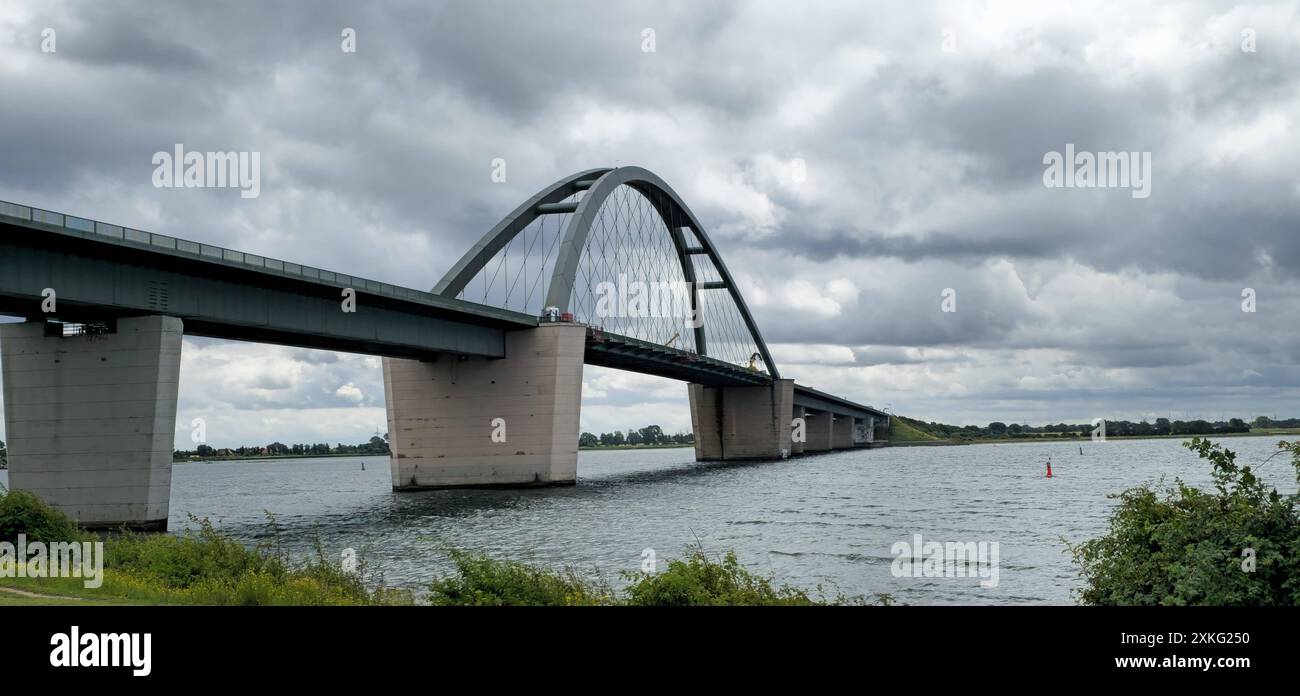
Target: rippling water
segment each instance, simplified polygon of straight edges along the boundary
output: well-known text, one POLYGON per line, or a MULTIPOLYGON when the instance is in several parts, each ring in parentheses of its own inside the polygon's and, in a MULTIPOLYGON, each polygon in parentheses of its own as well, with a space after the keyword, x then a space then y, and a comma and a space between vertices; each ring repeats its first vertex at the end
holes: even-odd
MULTIPOLYGON (((698 540, 711 552, 734 549, 744 564, 809 589, 819 584, 851 594, 888 592, 906 604, 988 604, 1069 603, 1079 582, 1063 541, 1080 542, 1104 532, 1111 494, 1132 485, 1180 477, 1192 484, 1209 485, 1208 467, 1173 439, 1082 444, 1036 443, 859 450, 810 456, 781 462, 695 463, 691 448, 580 453, 578 486, 519 490, 462 490, 392 493, 387 457, 188 463, 174 466, 171 529, 183 528, 190 514, 211 519, 226 531, 248 542, 266 536, 264 510, 276 513, 286 545, 298 553, 309 549, 317 533, 330 554, 355 546, 381 568, 388 584, 419 587, 448 567, 441 544, 552 565, 575 565, 617 581, 619 571, 640 569, 642 549, 654 548, 661 564, 698 540), (891 545, 920 533, 927 541, 1000 542, 999 586, 982 588, 978 578, 895 578, 891 545), (1055 478, 1043 477, 1047 456, 1051 456, 1055 478)), ((1276 436, 1225 440, 1243 463, 1260 463, 1275 451, 1276 436)), ((1296 490, 1289 463, 1279 455, 1260 472, 1286 493, 1296 490)))

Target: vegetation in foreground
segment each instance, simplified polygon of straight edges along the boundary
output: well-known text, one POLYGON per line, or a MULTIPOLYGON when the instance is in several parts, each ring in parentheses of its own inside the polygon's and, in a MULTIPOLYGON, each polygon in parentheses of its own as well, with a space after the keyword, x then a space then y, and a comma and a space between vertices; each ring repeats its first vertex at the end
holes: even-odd
MULTIPOLYGON (((1300 604, 1300 516, 1296 515, 1300 494, 1282 495, 1259 480, 1250 466, 1237 464, 1235 453, 1205 439, 1195 438, 1184 444, 1211 464, 1215 490, 1206 492, 1181 482, 1160 492, 1148 486, 1134 487, 1118 495, 1119 504, 1111 513, 1109 534, 1070 548, 1087 584, 1078 597, 1086 605, 1240 605, 1267 606, 1300 604)), ((1278 442, 1279 455, 1289 454, 1300 482, 1300 442, 1278 442)))
MULTIPOLYGON (((102 537, 80 530, 70 519, 28 492, 0 490, 0 541, 15 542, 19 534, 25 534, 27 542, 104 541, 103 586, 88 590, 82 578, 0 578, 0 585, 35 593, 96 601, 112 599, 148 604, 259 605, 348 605, 409 603, 410 594, 367 583, 365 572, 347 573, 318 546, 312 558, 294 563, 280 547, 277 534, 272 534, 273 541, 250 548, 217 530, 206 520, 196 520, 198 526, 179 535, 120 533, 102 537)), ((11 603, 18 601, 13 594, 4 598, 11 603)), ((275 531, 274 519, 268 525, 275 531)))
POLYGON ((429 603, 436 605, 518 606, 807 606, 892 604, 891 596, 878 594, 873 601, 841 594, 826 598, 819 586, 815 595, 798 588, 778 583, 771 577, 754 574, 740 564, 733 551, 715 560, 697 546, 682 558, 669 561, 666 570, 655 573, 625 572, 622 577, 628 584, 618 592, 596 576, 586 576, 571 567, 557 572, 513 561, 496 560, 482 554, 453 551, 451 557, 456 566, 456 575, 435 580, 430 587, 429 603))
MULTIPOLYGON (((274 518, 269 519, 271 541, 250 548, 215 529, 207 520, 196 520, 197 526, 178 535, 121 533, 99 537, 79 530, 71 520, 30 493, 0 491, 0 541, 14 542, 21 532, 30 541, 104 540, 105 548, 103 586, 87 590, 81 578, 0 578, 0 586, 41 594, 40 598, 0 592, 0 604, 62 604, 72 601, 113 603, 228 605, 416 605, 414 593, 383 587, 382 579, 369 573, 362 558, 356 572, 347 572, 317 544, 316 552, 306 561, 293 562, 281 548, 274 518)), ((640 605, 673 606, 708 605, 794 605, 867 604, 862 598, 816 596, 748 571, 731 552, 716 560, 696 549, 680 560, 671 560, 663 573, 625 573, 626 586, 619 592, 595 575, 585 575, 571 568, 555 570, 451 549, 455 573, 432 581, 426 602, 435 605, 545 605, 549 606, 640 605)), ((880 595, 874 603, 890 604, 888 595, 880 595)))

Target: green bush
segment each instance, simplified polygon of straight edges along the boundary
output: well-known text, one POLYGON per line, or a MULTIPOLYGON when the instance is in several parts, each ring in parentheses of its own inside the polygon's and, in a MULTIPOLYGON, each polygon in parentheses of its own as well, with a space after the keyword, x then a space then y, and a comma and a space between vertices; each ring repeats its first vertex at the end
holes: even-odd
MULTIPOLYGON (((97 589, 84 588, 81 579, 53 578, 4 579, 6 583, 31 591, 99 598, 111 597, 151 603, 180 604, 276 604, 283 605, 412 603, 411 594, 384 588, 370 589, 363 557, 357 573, 345 572, 339 562, 325 553, 318 539, 314 556, 295 563, 280 548, 274 518, 269 520, 271 542, 251 548, 216 530, 207 519, 190 518, 198 526, 179 535, 124 533, 104 536, 104 585, 97 589)), ((15 541, 20 532, 33 541, 100 540, 97 536, 79 530, 70 519, 29 492, 0 490, 0 541, 15 541)))
POLYGON ((670 560, 665 572, 653 574, 632 574, 627 578, 634 581, 625 590, 629 604, 651 606, 762 605, 798 605, 807 606, 827 603, 811 599, 803 590, 784 585, 776 587, 772 578, 754 575, 740 564, 732 550, 717 561, 712 560, 700 549, 694 549, 685 558, 670 560))
MULTIPOLYGON (((80 579, 6 579, 7 584, 38 592, 164 604, 273 605, 414 604, 412 593, 384 588, 381 582, 369 584, 363 558, 358 573, 349 573, 317 543, 313 556, 295 563, 281 550, 275 518, 269 518, 270 541, 251 548, 215 529, 209 520, 190 518, 196 526, 177 535, 124 533, 105 536, 104 584, 97 590, 84 589, 80 579)), ((553 570, 457 550, 448 551, 457 572, 430 584, 430 605, 544 605, 549 606, 628 605, 680 606, 695 605, 809 605, 864 602, 857 598, 813 599, 806 592, 749 572, 730 551, 716 562, 697 548, 682 559, 669 561, 666 571, 656 574, 626 573, 628 584, 621 595, 600 579, 583 575, 572 568, 553 570)), ((26 492, 9 492, 0 497, 0 540, 13 540, 22 532, 32 541, 98 539, 81 531, 64 515, 26 492)))
POLYGON ((434 605, 511 606, 554 606, 605 605, 615 603, 614 595, 602 582, 582 577, 576 570, 569 568, 557 571, 536 567, 514 561, 497 560, 480 553, 449 550, 448 553, 456 567, 456 575, 435 579, 430 586, 429 602, 434 605))
POLYGON ((244 575, 262 572, 280 576, 287 570, 279 558, 260 549, 248 549, 239 542, 216 531, 208 520, 198 520, 198 530, 188 529, 180 535, 124 533, 112 539, 106 550, 106 566, 117 571, 149 577, 170 588, 185 589, 204 582, 234 583, 244 575))
POLYGON ((8 491, 0 486, 0 541, 16 542, 19 534, 25 534, 28 542, 39 542, 71 541, 78 540, 85 536, 65 514, 48 505, 38 497, 26 491, 8 491))
MULTIPOLYGON (((580 574, 572 568, 552 570, 512 561, 494 559, 480 553, 447 551, 456 567, 455 575, 433 580, 429 600, 432 605, 526 605, 539 606, 618 605, 653 606, 787 605, 865 604, 864 599, 839 596, 832 600, 814 599, 802 590, 785 585, 777 586, 771 578, 755 575, 743 567, 731 551, 716 562, 699 549, 693 549, 682 559, 670 561, 666 570, 656 574, 628 573, 623 576, 628 582, 621 595, 612 591, 606 582, 580 574)), ((881 595, 878 603, 889 604, 889 596, 881 595)))
MULTIPOLYGON (((1195 437, 1184 445, 1211 463, 1215 490, 1206 492, 1179 482, 1161 492, 1143 485, 1118 494, 1119 504, 1111 513, 1109 534, 1071 548, 1087 586, 1078 595, 1083 604, 1097 605, 1300 605, 1300 524, 1296 495, 1284 496, 1261 482, 1249 466, 1237 465, 1235 453, 1205 439, 1195 437)), ((1289 453, 1300 481, 1300 443, 1279 442, 1280 454, 1289 453)))
POLYGON ((268 521, 272 542, 251 548, 216 530, 208 520, 191 518, 199 526, 184 531, 181 535, 125 533, 107 543, 106 568, 113 572, 145 581, 165 594, 172 593, 189 603, 253 605, 324 605, 389 603, 405 599, 383 587, 373 590, 367 586, 364 565, 355 573, 344 572, 340 563, 326 555, 318 538, 314 555, 300 562, 293 562, 278 546, 278 528, 273 517, 268 521))

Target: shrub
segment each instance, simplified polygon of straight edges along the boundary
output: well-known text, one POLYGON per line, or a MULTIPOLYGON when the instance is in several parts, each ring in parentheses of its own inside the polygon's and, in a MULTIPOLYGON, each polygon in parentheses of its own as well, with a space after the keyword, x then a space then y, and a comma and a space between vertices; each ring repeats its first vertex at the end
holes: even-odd
MULTIPOLYGON (((104 584, 94 591, 83 587, 81 579, 10 579, 5 582, 40 592, 55 592, 95 598, 114 597, 151 603, 320 605, 413 603, 412 594, 382 587, 373 590, 368 583, 363 557, 356 573, 345 572, 339 562, 325 553, 318 538, 314 556, 294 563, 280 548, 274 517, 269 520, 272 542, 249 548, 215 529, 207 519, 190 518, 198 526, 179 535, 123 533, 104 537, 104 584)), ((71 520, 29 492, 0 490, 0 541, 15 541, 19 533, 27 535, 29 542, 100 539, 79 530, 71 520)))
POLYGON ((16 542, 19 534, 25 534, 28 542, 40 541, 45 542, 80 540, 85 536, 65 514, 55 509, 30 492, 22 491, 8 491, 0 486, 0 541, 16 542))
POLYGON ((732 550, 717 561, 710 559, 700 548, 692 550, 685 558, 670 560, 665 572, 653 574, 631 574, 627 576, 632 582, 625 590, 629 604, 652 606, 753 605, 818 605, 826 602, 813 600, 802 590, 785 585, 775 586, 772 578, 753 574, 741 565, 732 550))
MULTIPOLYGON (((1235 453, 1205 439, 1195 438, 1183 444, 1211 463, 1214 491, 1203 491, 1180 481, 1161 492, 1142 485, 1118 494, 1119 504, 1111 513, 1109 534, 1070 549, 1087 585, 1078 595, 1083 604, 1101 605, 1300 605, 1300 519, 1297 515, 1297 495, 1284 496, 1261 482, 1249 466, 1237 465, 1235 453)), ((1300 443, 1279 442, 1279 454, 1290 453, 1300 481, 1300 443)))
MULTIPOLYGON (((623 576, 629 583, 620 595, 599 579, 583 576, 571 567, 556 571, 512 561, 494 559, 483 554, 452 550, 448 552, 456 567, 455 575, 436 579, 431 583, 429 600, 432 605, 535 605, 558 606, 597 605, 676 606, 729 605, 784 605, 865 604, 863 599, 838 596, 833 600, 815 599, 802 590, 785 585, 777 586, 771 577, 755 575, 743 567, 731 551, 715 562, 699 548, 690 551, 683 559, 670 561, 666 570, 657 574, 627 573, 623 576)), ((881 594, 879 603, 888 604, 890 598, 881 594)))
POLYGON ((106 548, 106 566, 116 571, 151 577, 170 589, 185 589, 202 582, 232 584, 247 574, 266 573, 276 577, 288 571, 281 558, 260 548, 251 549, 215 530, 209 520, 193 520, 199 525, 198 529, 187 529, 181 535, 124 533, 112 539, 106 548))
POLYGON ((563 606, 611 604, 616 602, 611 591, 601 582, 583 577, 572 567, 557 571, 532 566, 518 562, 492 559, 484 554, 449 549, 448 554, 456 567, 456 575, 434 580, 430 587, 429 602, 434 605, 513 606, 525 605, 563 606))

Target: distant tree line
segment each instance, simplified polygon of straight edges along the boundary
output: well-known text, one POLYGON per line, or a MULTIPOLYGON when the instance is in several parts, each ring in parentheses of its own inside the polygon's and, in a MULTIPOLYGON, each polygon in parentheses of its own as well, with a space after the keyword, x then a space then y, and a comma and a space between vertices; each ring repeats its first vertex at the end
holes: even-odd
MULTIPOLYGON (((1277 428, 1300 427, 1300 418, 1275 421, 1262 416, 1249 423, 1239 418, 1232 418, 1226 421, 1191 420, 1187 421, 1158 418, 1153 421, 1104 420, 1106 437, 1208 435, 1250 432, 1252 428, 1277 428)), ((900 417, 903 421, 929 434, 946 439, 1017 438, 1090 438, 1096 426, 1091 423, 1081 424, 1058 423, 1035 426, 1014 423, 992 422, 985 426, 971 425, 959 426, 900 417)))
POLYGON ((625 432, 617 431, 598 435, 588 432, 581 433, 579 437, 579 447, 638 446, 680 444, 694 444, 693 433, 679 433, 670 435, 664 432, 659 425, 650 425, 639 429, 630 429, 625 432))
POLYGON ((1294 418, 1277 420, 1271 419, 1265 416, 1258 416, 1252 422, 1252 426, 1257 429, 1276 428, 1300 428, 1300 418, 1294 418))
POLYGON ((390 453, 387 433, 382 437, 373 435, 368 442, 352 445, 339 443, 332 447, 326 443, 286 445, 277 441, 266 445, 251 445, 232 448, 215 448, 205 444, 198 445, 195 450, 176 450, 173 458, 180 459, 196 457, 204 458, 212 457, 251 458, 266 456, 300 456, 352 454, 359 455, 386 455, 390 453))

